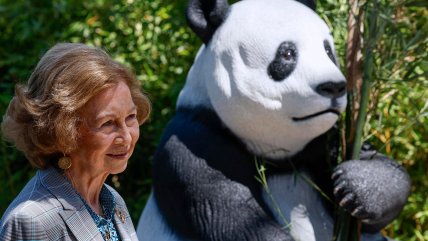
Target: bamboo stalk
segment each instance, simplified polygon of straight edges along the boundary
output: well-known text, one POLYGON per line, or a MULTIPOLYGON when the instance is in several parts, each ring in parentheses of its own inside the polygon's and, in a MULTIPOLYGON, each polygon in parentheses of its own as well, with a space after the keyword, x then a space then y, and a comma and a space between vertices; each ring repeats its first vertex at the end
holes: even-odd
POLYGON ((364 65, 363 80, 361 90, 361 96, 360 107, 358 111, 358 116, 355 134, 355 140, 353 144, 352 153, 351 159, 358 159, 361 148, 363 130, 367 114, 369 98, 370 87, 373 81, 374 58, 373 53, 374 50, 381 31, 377 29, 378 25, 377 23, 379 12, 379 0, 375 0, 368 21, 369 31, 365 48, 364 54, 365 58, 364 65))
MULTIPOLYGON (((357 128, 358 122, 358 114, 361 107, 359 104, 362 98, 361 99, 360 93, 363 80, 362 67, 362 61, 361 44, 363 25, 361 25, 363 18, 363 11, 360 11, 358 0, 348 0, 349 6, 348 25, 348 34, 346 50, 347 50, 346 60, 347 78, 348 102, 346 113, 346 132, 345 143, 342 143, 342 160, 346 160, 350 159, 349 153, 354 149, 353 144, 359 141, 356 132, 361 130, 357 128)), ((336 211, 336 218, 334 228, 334 236, 333 240, 338 241, 358 241, 360 231, 358 221, 339 206, 336 211)))
MULTIPOLYGON (((361 59, 359 58, 361 51, 362 24, 363 16, 359 8, 358 0, 349 0, 350 8, 348 23, 347 57, 348 99, 348 103, 346 117, 346 143, 342 145, 343 156, 347 159, 359 159, 359 156, 361 148, 363 131, 367 115, 370 87, 373 80, 374 59, 373 52, 380 34, 377 31, 377 22, 379 11, 379 0, 375 0, 369 17, 367 23, 369 30, 368 36, 365 38, 367 41, 364 47, 364 60, 363 73, 361 76, 361 59)), ((361 222, 352 217, 349 213, 345 212, 342 208, 338 208, 334 232, 334 241, 356 241, 360 240, 361 230, 361 222)))
POLYGON ((356 128, 355 126, 357 122, 360 98, 360 92, 362 84, 362 62, 362 52, 361 48, 362 40, 362 33, 364 25, 360 24, 363 22, 363 11, 360 11, 359 0, 348 0, 349 10, 347 26, 348 30, 348 36, 346 44, 346 63, 348 102, 346 113, 346 145, 343 145, 343 156, 342 160, 346 160, 350 158, 348 149, 352 149, 352 143, 354 143, 356 128), (349 156, 346 156, 347 152, 349 156))

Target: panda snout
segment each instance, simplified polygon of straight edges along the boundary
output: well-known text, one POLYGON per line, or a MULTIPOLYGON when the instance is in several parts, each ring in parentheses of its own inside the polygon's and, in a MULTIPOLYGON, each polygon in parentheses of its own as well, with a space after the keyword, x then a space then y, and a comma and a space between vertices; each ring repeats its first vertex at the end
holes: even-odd
POLYGON ((315 91, 320 95, 329 98, 333 99, 341 97, 346 94, 346 82, 342 81, 340 82, 336 82, 328 81, 330 82, 326 82, 322 83, 315 87, 315 91))

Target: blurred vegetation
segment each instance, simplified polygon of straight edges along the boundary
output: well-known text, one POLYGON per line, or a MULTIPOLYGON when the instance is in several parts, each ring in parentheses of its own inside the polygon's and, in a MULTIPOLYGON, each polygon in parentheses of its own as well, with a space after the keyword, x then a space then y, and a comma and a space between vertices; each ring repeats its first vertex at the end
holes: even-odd
MULTIPOLYGON (((174 113, 176 97, 184 83, 187 72, 201 43, 186 25, 184 17, 186 0, 159 0, 145 1, 123 0, 52 0, 22 1, 0 0, 0 114, 3 115, 9 101, 14 94, 14 84, 26 81, 42 54, 57 42, 81 42, 104 48, 117 60, 129 66, 134 70, 153 103, 153 112, 149 121, 141 127, 141 136, 127 170, 122 174, 110 178, 108 182, 116 187, 126 200, 135 225, 149 195, 151 184, 151 163, 154 150, 165 125, 174 113)), ((428 241, 428 80, 427 76, 428 62, 428 3, 423 0, 381 0, 378 23, 382 33, 373 52, 375 60, 375 73, 367 122, 364 131, 365 139, 374 144, 381 151, 396 159, 406 167, 412 178, 412 191, 409 201, 400 217, 385 229, 385 233, 399 240, 414 241, 428 241)), ((10 144, 0 141, 0 215, 4 212, 11 201, 34 173, 22 154, 15 150, 10 144)), ((341 66, 345 66, 346 25, 348 8, 346 0, 325 0, 318 3, 317 11, 332 29, 341 66)), ((360 8, 369 8, 369 4, 363 2, 360 8)))

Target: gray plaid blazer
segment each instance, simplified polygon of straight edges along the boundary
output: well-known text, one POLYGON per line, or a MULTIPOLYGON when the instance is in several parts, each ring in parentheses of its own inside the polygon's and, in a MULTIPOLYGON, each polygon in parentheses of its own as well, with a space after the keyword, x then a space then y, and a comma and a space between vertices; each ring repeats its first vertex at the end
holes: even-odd
MULTIPOLYGON (((67 180, 54 168, 43 170, 38 170, 36 174, 28 183, 7 209, 0 221, 0 241, 13 240, 76 240, 80 241, 89 240, 93 240, 104 241, 88 211, 67 180)), ((123 199, 114 189, 108 186, 115 198, 116 205, 115 216, 115 222, 117 231, 122 241, 133 241, 138 240, 135 230, 128 211, 123 199)))

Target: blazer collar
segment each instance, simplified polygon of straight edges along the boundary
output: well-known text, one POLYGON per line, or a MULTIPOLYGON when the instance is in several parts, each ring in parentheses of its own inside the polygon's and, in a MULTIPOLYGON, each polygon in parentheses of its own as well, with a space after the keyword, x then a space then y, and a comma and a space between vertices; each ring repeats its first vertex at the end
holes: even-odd
POLYGON ((61 216, 68 227, 73 233, 77 240, 88 240, 105 241, 95 224, 92 218, 70 183, 68 181, 57 169, 53 168, 48 168, 50 169, 40 170, 37 173, 38 177, 42 185, 50 191, 53 196, 60 202, 64 209, 58 213, 61 216))
MULTIPOLYGON (((51 193, 61 204, 64 210, 59 213, 67 225, 78 240, 96 240, 102 241, 104 240, 94 222, 88 211, 81 200, 77 195, 73 187, 63 175, 56 168, 51 168, 47 169, 37 171, 37 176, 43 186, 48 189, 51 193)), ((130 216, 126 208, 122 203, 118 201, 117 192, 107 185, 108 189, 114 196, 116 205, 115 208, 114 221, 116 225, 116 230, 120 236, 121 240, 126 241, 130 241, 136 239, 136 237, 131 237, 132 235, 136 235, 133 226, 130 216)))
POLYGON ((41 170, 37 172, 38 177, 42 185, 51 192, 52 195, 56 197, 61 204, 65 210, 80 210, 85 208, 83 203, 77 195, 75 190, 65 177, 65 176, 61 174, 58 170, 52 167, 47 169, 41 170))

